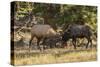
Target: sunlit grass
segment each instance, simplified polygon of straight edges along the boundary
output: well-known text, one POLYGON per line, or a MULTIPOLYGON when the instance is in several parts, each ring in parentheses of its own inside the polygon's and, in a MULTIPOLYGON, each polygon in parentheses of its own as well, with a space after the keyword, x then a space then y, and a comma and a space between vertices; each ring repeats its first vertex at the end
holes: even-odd
POLYGON ((35 53, 31 54, 22 54, 25 56, 20 56, 19 54, 19 57, 14 56, 16 57, 15 58, 14 62, 15 60, 15 65, 20 65, 35 64, 45 64, 58 63, 73 62, 79 62, 92 61, 96 61, 97 59, 97 51, 95 49, 91 50, 93 49, 89 50, 79 51, 75 51, 62 53, 57 52, 59 53, 55 53, 41 54, 33 54, 35 53))

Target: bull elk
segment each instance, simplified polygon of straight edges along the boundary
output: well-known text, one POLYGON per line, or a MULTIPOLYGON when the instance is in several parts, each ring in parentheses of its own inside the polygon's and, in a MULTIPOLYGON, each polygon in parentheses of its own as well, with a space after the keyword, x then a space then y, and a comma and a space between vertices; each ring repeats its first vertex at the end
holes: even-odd
MULTIPOLYGON (((90 42, 92 47, 92 42, 91 35, 92 37, 92 32, 90 27, 86 25, 82 25, 74 24, 72 25, 71 25, 67 28, 67 32, 66 30, 62 36, 63 43, 64 44, 70 39, 72 39, 72 42, 75 49, 76 49, 76 38, 84 38, 85 37, 88 41, 87 45, 86 43, 86 48, 88 48, 88 45, 90 42)), ((63 46, 64 46, 65 45, 63 45, 63 46)))
POLYGON ((44 42, 45 38, 56 36, 57 33, 56 32, 50 25, 45 25, 47 24, 43 25, 34 25, 31 30, 31 38, 29 42, 29 49, 31 46, 31 44, 34 37, 38 38, 37 39, 37 43, 38 49, 40 49, 41 51, 40 45, 40 41, 43 40, 44 42))

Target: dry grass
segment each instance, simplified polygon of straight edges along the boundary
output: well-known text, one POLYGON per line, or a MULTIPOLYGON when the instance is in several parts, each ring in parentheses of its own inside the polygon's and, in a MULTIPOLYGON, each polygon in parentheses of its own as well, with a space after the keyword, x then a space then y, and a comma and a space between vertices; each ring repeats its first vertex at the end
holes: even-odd
POLYGON ((73 62, 77 62, 92 61, 96 61, 97 59, 97 53, 96 49, 82 50, 75 50, 69 51, 69 50, 64 52, 65 49, 61 50, 63 49, 56 50, 56 49, 51 50, 54 52, 48 53, 29 53, 29 52, 21 54, 16 54, 14 58, 15 58, 14 63, 16 65, 20 65, 35 64, 45 64, 58 63, 73 62), (58 52, 61 51, 62 50, 62 52, 58 52))
MULTIPOLYGON (((30 53, 27 49, 27 48, 22 49, 17 51, 15 48, 14 53, 15 51, 14 59, 14 65, 22 65, 37 64, 44 64, 59 63, 74 62, 79 62, 92 61, 96 61, 97 59, 97 52, 96 47, 93 47, 93 49, 87 49, 87 50, 83 47, 78 48, 80 47, 78 47, 76 51, 75 49, 74 51, 73 46, 72 46, 68 48, 63 49, 65 48, 61 49, 62 48, 56 49, 48 49, 43 52, 41 52, 38 50, 32 50, 30 53)), ((27 33, 22 35, 26 37, 23 38, 25 38, 25 42, 26 41, 30 40, 30 36, 29 35, 31 34, 27 33)), ((93 44, 97 45, 96 41, 94 41, 93 44)))

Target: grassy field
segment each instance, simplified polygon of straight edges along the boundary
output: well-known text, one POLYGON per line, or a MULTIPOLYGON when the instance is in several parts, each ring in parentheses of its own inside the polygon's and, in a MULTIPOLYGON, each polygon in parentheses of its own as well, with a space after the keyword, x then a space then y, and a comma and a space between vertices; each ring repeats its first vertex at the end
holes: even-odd
POLYGON ((92 61, 96 61, 97 59, 97 52, 96 48, 88 49, 80 49, 80 48, 76 50, 72 49, 68 49, 64 48, 66 49, 60 49, 62 48, 56 49, 57 48, 53 49, 48 49, 42 52, 41 53, 38 49, 37 51, 35 50, 30 51, 30 52, 26 50, 25 52, 25 50, 21 51, 15 51, 15 56, 14 57, 15 61, 14 59, 14 65, 22 65, 37 64, 53 64, 51 63, 55 64, 53 63, 59 63, 74 62, 79 62, 92 61))
MULTIPOLYGON (((18 49, 15 48, 14 51, 14 65, 23 65, 38 64, 47 64, 62 63, 81 62, 92 61, 96 61, 97 59, 97 44, 95 40, 93 43, 94 44, 95 44, 93 48, 92 49, 90 48, 86 49, 85 47, 81 46, 82 47, 77 47, 76 51, 74 48, 73 50, 73 45, 69 44, 69 45, 72 45, 67 48, 57 48, 47 49, 43 51, 43 52, 36 49, 31 49, 31 50, 30 52, 28 46, 20 48, 18 46, 18 49)), ((28 42, 30 41, 28 41, 30 38, 29 34, 25 34, 24 37, 25 35, 25 41, 28 42)), ((16 45, 20 45, 24 43, 19 43, 16 45)), ((16 42, 18 39, 15 39, 16 42)), ((11 64, 13 64, 12 62, 11 64)))

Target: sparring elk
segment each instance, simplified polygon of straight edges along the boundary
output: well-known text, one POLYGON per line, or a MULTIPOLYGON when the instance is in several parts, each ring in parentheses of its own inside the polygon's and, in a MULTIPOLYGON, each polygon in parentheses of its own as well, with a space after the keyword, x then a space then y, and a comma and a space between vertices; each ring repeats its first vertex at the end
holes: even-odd
POLYGON ((87 45, 86 43, 86 47, 87 49, 90 42, 92 47, 92 38, 91 40, 92 33, 91 29, 88 25, 84 25, 72 24, 74 25, 69 25, 69 26, 62 36, 63 46, 64 47, 66 43, 69 39, 72 39, 72 42, 75 49, 76 49, 76 39, 79 38, 84 38, 85 37, 88 41, 87 45))

